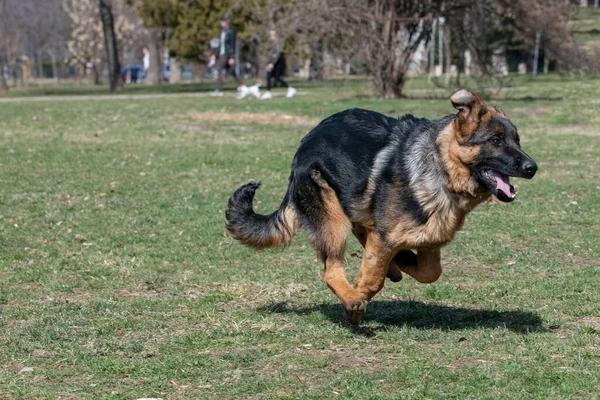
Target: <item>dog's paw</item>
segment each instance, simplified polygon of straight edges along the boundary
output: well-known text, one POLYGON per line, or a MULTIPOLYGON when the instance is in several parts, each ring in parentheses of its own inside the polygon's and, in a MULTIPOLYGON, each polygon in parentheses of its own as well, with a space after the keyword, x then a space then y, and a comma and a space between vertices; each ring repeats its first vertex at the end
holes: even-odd
POLYGON ((359 301, 348 304, 349 305, 345 307, 347 316, 349 322, 354 325, 358 325, 361 321, 363 315, 366 309, 367 301, 363 300, 364 301, 359 301))

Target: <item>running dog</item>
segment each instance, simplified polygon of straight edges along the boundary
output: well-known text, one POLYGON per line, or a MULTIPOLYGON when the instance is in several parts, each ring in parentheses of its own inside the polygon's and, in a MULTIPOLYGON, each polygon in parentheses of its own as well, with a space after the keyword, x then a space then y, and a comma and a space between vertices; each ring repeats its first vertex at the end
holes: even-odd
POLYGON ((359 323, 369 301, 382 289, 386 276, 393 281, 400 281, 403 272, 422 283, 433 283, 441 274, 440 248, 452 240, 467 215, 473 208, 493 195, 503 202, 513 202, 516 193, 508 177, 533 178, 538 168, 534 160, 521 150, 519 136, 515 127, 499 107, 485 105, 479 96, 467 90, 460 90, 449 99, 458 113, 438 120, 429 120, 407 115, 395 119, 369 110, 349 109, 326 118, 303 138, 294 158, 287 191, 279 209, 268 215, 256 214, 251 206, 259 183, 249 183, 239 187, 229 200, 226 216, 227 227, 233 237, 248 246, 258 249, 287 245, 301 226, 305 228, 319 258, 324 264, 323 282, 341 299, 351 324, 359 323), (356 286, 349 285, 344 268, 344 256, 347 240, 352 232, 365 249, 356 286))

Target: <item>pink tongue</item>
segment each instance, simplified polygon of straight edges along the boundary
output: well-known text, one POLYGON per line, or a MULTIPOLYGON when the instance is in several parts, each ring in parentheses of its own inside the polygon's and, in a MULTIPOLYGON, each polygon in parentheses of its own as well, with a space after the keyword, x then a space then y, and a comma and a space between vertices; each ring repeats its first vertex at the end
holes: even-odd
POLYGON ((508 178, 503 176, 499 174, 494 173, 494 178, 495 176, 497 186, 497 190, 499 190, 503 192, 508 198, 514 197, 511 192, 510 187, 510 185, 508 181, 508 178))

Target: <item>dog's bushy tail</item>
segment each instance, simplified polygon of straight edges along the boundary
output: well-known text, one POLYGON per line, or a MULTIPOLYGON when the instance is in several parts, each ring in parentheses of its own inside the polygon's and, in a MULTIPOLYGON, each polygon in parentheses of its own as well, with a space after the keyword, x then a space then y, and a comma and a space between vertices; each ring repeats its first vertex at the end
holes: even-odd
POLYGON ((251 182, 242 186, 234 192, 228 203, 228 208, 226 212, 226 225, 233 238, 238 240, 245 245, 258 249, 281 246, 289 244, 299 227, 298 219, 296 213, 289 203, 289 190, 278 210, 268 215, 255 214, 252 205, 256 190, 260 187, 260 183, 251 182))

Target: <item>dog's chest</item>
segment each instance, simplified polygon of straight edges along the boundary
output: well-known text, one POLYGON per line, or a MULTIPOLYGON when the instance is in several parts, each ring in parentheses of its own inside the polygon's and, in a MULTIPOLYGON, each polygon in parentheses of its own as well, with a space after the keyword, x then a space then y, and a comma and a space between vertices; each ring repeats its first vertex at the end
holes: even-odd
POLYGON ((415 221, 408 218, 399 218, 396 222, 389 236, 393 246, 398 249, 413 249, 425 247, 437 247, 445 244, 451 241, 454 237, 456 232, 461 228, 468 210, 465 205, 447 198, 437 198, 436 201, 431 201, 427 211, 428 217, 426 223, 420 224, 415 221))

